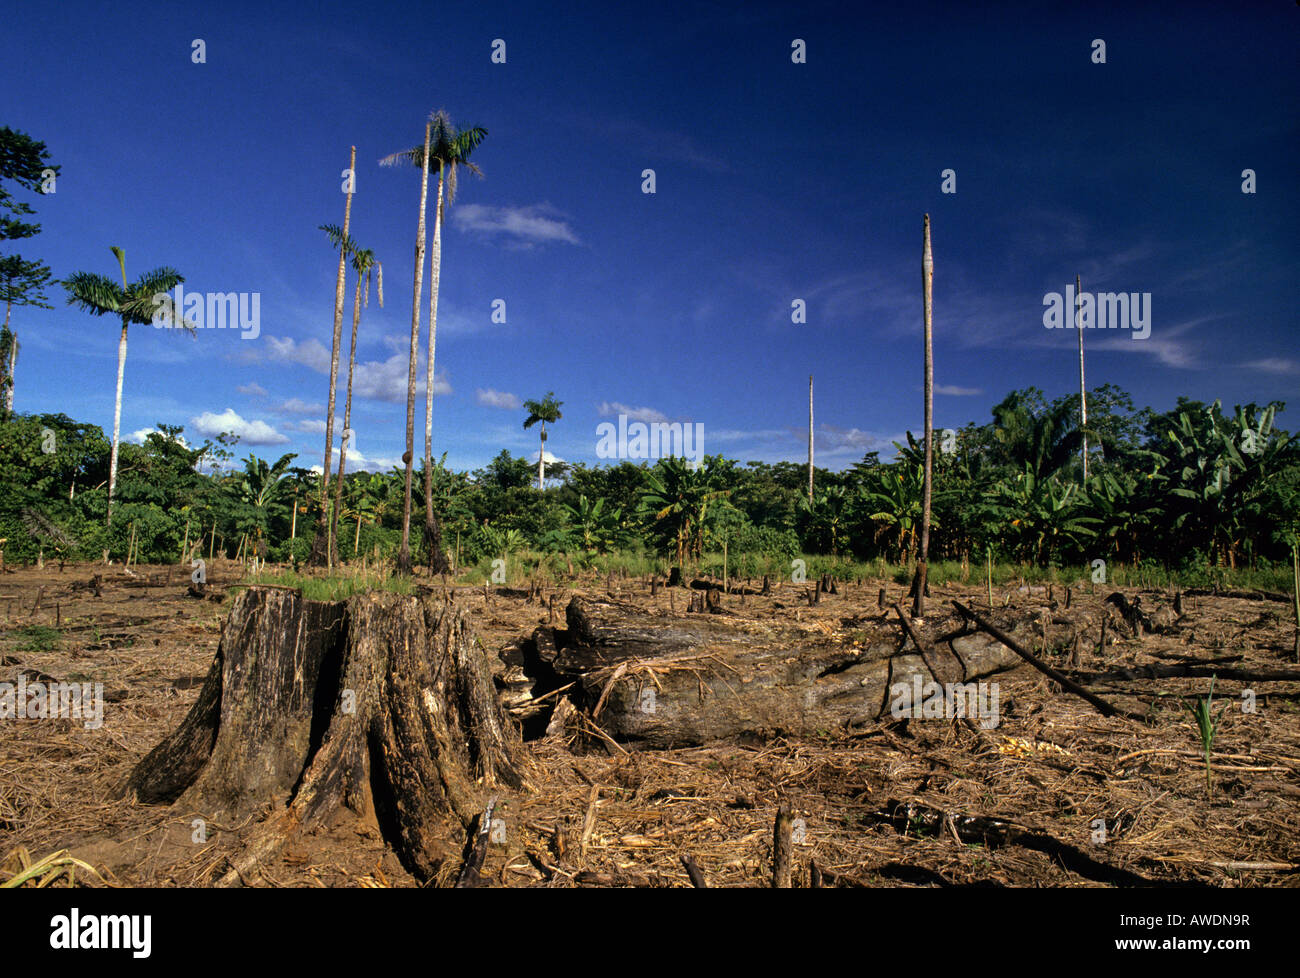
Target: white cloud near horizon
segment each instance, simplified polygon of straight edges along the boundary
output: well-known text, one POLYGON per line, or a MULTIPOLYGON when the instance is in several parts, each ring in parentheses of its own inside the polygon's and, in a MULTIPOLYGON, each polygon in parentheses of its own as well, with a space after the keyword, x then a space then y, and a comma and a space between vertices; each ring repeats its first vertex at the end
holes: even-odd
POLYGON ((190 423, 206 436, 214 437, 225 431, 238 436, 243 443, 256 446, 286 444, 290 439, 261 420, 246 420, 231 408, 227 408, 223 413, 204 412, 200 415, 192 418, 190 423))

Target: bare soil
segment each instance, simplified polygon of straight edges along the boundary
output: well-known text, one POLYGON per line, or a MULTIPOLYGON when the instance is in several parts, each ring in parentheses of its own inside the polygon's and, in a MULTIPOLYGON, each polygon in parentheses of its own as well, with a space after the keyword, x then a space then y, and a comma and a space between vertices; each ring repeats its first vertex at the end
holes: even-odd
MULTIPOLYGON (((1135 638, 1104 601, 1111 587, 1076 586, 1068 610, 1059 587, 995 588, 994 607, 1043 613, 1048 622, 1044 661, 1145 722, 1106 716, 1028 666, 1000 676, 1000 725, 990 730, 965 720, 883 719, 810 739, 641 752, 603 738, 578 716, 557 736, 526 741, 529 790, 500 796, 483 875, 490 886, 690 886, 682 856, 697 864, 709 886, 771 886, 774 820, 782 802, 794 813, 794 885, 853 886, 1300 886, 1300 677, 1266 681, 1233 679, 1229 670, 1292 674, 1293 621, 1285 602, 1212 596, 1184 597, 1181 618, 1164 591, 1141 592, 1143 610, 1161 632, 1135 638), (1150 678, 1142 669, 1196 664, 1217 671, 1214 713, 1226 706, 1212 756, 1212 789, 1207 789, 1204 755, 1186 704, 1209 689, 1209 676, 1150 678), (1103 617, 1109 621, 1105 649, 1098 646, 1103 617)), ((0 881, 16 869, 20 846, 33 860, 64 848, 95 866, 113 885, 206 887, 223 875, 252 825, 212 825, 203 814, 140 804, 118 795, 133 766, 184 719, 211 664, 239 564, 208 566, 208 598, 187 596, 188 572, 178 566, 18 568, 0 575, 0 680, 103 682, 103 726, 91 730, 75 719, 0 719, 0 881), (59 628, 57 648, 35 651, 29 626, 59 628), (102 575, 98 598, 89 582, 102 575)), ((517 644, 564 610, 572 594, 610 595, 665 615, 686 616, 690 591, 589 577, 539 590, 463 587, 456 594, 489 652, 517 644)), ((374 826, 356 824, 297 843, 244 883, 262 886, 415 886, 374 826)), ((855 633, 893 612, 878 608, 879 579, 838 583, 838 592, 809 607, 806 584, 774 585, 771 596, 726 594, 720 613, 742 619, 791 621, 817 639, 853 642, 855 633)), ((927 630, 956 623, 950 599, 986 610, 985 588, 973 579, 967 586, 931 586, 927 630)), ((889 600, 904 600, 903 588, 889 584, 889 600)))

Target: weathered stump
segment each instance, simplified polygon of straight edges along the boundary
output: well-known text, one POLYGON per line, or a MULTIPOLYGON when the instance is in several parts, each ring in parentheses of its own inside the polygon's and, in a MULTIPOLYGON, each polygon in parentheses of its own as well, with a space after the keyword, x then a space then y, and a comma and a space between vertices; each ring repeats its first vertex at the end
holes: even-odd
POLYGON ((465 837, 492 786, 524 787, 517 754, 518 732, 501 710, 487 656, 470 633, 463 613, 432 598, 372 592, 341 602, 306 602, 296 590, 253 587, 238 595, 224 628, 219 648, 196 703, 178 729, 135 766, 125 788, 146 803, 168 803, 228 824, 271 809, 221 883, 234 883, 299 833, 332 828, 339 819, 359 819, 377 829, 411 873, 421 880, 445 880, 458 861, 465 837))

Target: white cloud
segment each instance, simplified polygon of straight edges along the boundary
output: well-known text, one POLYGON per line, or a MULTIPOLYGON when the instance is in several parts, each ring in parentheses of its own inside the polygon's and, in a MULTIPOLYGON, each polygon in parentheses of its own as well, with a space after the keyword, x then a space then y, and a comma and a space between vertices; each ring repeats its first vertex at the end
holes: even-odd
POLYGON ((518 409, 523 405, 519 397, 511 393, 479 388, 476 392, 476 397, 479 404, 490 407, 506 409, 518 409))
POLYGON ((982 389, 974 388, 962 387, 954 385, 944 385, 940 384, 933 387, 934 393, 943 395, 954 396, 975 396, 983 393, 982 389))
POLYGON ((601 402, 597 409, 599 415, 603 417, 626 415, 629 421, 637 421, 649 423, 656 422, 666 422, 670 420, 661 411, 648 407, 633 407, 617 402, 601 402))
MULTIPOLYGON (((162 434, 155 428, 144 428, 131 433, 127 438, 128 441, 143 445, 148 435, 156 432, 162 434)), ((187 442, 183 435, 179 435, 176 440, 183 446, 189 447, 187 442)))
POLYGON ((309 403, 295 397, 283 402, 276 410, 287 413, 320 415, 325 413, 325 405, 318 403, 309 403))
POLYGON ((1270 373, 1288 375, 1300 374, 1300 361, 1293 359, 1276 357, 1252 361, 1241 364, 1242 367, 1270 373))
POLYGON ((249 396, 266 396, 268 392, 258 384, 253 382, 248 384, 237 387, 237 392, 249 396))
POLYGON ((531 245, 536 243, 565 242, 578 245, 579 240, 562 213, 550 205, 545 203, 521 207, 495 207, 473 204, 462 205, 452 210, 453 223, 461 230, 477 232, 486 235, 503 234, 516 243, 531 245))
POLYGON ((273 445, 286 443, 290 440, 271 426, 260 420, 246 420, 228 407, 222 414, 207 412, 191 419, 191 423, 204 435, 213 437, 223 432, 229 432, 239 437, 242 442, 248 445, 273 445))
MULTIPOLYGON (((358 362, 355 366, 353 378, 353 397, 369 398, 394 403, 405 403, 409 365, 409 347, 408 352, 395 354, 383 361, 358 362)), ((330 351, 314 338, 300 343, 291 338, 279 338, 268 336, 266 346, 268 358, 276 361, 298 363, 328 377, 331 361, 330 351)), ((435 375, 434 395, 447 396, 453 392, 445 374, 435 375)), ((420 368, 417 372, 417 399, 424 396, 423 366, 425 362, 423 353, 416 351, 420 368)))

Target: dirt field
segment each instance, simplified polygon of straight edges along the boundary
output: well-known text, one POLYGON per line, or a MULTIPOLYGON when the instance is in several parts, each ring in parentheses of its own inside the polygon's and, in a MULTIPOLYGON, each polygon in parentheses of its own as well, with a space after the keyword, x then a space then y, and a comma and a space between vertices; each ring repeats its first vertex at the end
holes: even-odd
MULTIPOLYGON (((1300 671, 1291 661, 1293 627, 1288 604, 1266 599, 1183 597, 1183 617, 1174 616, 1165 592, 1142 592, 1143 608, 1164 631, 1138 639, 1111 624, 1104 653, 1097 644, 1110 588, 1074 588, 1068 610, 1061 589, 995 589, 995 608, 1048 614, 1046 661, 1116 705, 1149 717, 1148 724, 1106 716, 1028 666, 1000 675, 1000 724, 992 730, 966 720, 891 720, 813 739, 638 753, 593 737, 537 739, 525 743, 532 791, 501 798, 497 839, 484 866, 492 886, 690 886, 683 855, 698 864, 710 886, 768 886, 771 881, 774 818, 782 801, 794 814, 794 885, 853 886, 1296 886, 1300 881, 1300 671), (1141 670, 1197 664, 1216 670, 1214 713, 1226 706, 1214 747, 1212 793, 1208 798, 1203 753, 1185 702, 1210 688, 1206 676, 1149 678, 1141 670), (1232 670, 1297 677, 1267 681, 1232 678, 1232 670)), ((17 869, 19 847, 34 859, 68 848, 118 885, 203 887, 222 874, 248 825, 206 825, 206 839, 196 840, 193 822, 204 814, 136 804, 116 796, 130 769, 186 716, 212 660, 239 565, 209 566, 209 589, 225 601, 187 597, 188 574, 179 567, 139 567, 128 577, 119 567, 20 568, 0 578, 0 682, 102 682, 106 703, 98 730, 71 719, 0 719, 0 843, 1 881, 17 869), (89 582, 102 574, 99 597, 89 582)), ((490 652, 524 638, 579 591, 616 596, 668 614, 687 615, 687 592, 589 578, 572 588, 547 589, 533 602, 526 591, 459 589, 457 604, 470 610, 480 639, 490 652)), ((247 884, 265 886, 416 886, 375 831, 362 827, 292 847, 247 884)), ((802 585, 778 586, 770 597, 723 598, 723 615, 791 620, 817 637, 844 639, 878 616, 878 580, 839 583, 838 593, 809 608, 802 585)), ((927 629, 957 622, 950 598, 986 609, 985 589, 973 581, 966 587, 933 587, 927 629)))

